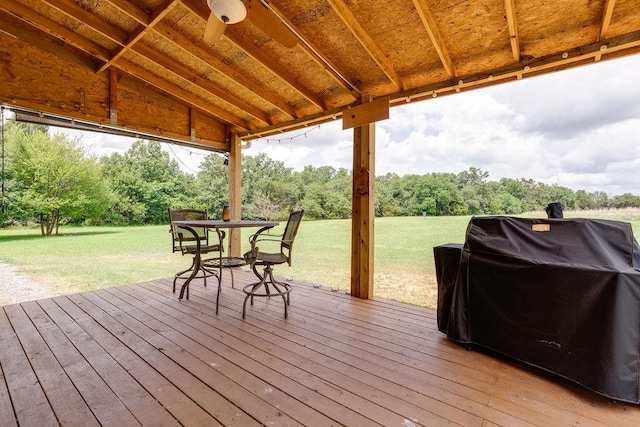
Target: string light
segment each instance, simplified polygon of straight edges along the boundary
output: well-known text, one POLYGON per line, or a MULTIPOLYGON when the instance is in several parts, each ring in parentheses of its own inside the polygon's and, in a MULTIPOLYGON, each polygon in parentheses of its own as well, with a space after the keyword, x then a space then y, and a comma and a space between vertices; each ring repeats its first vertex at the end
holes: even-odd
POLYGON ((295 139, 303 137, 307 138, 308 134, 318 129, 320 129, 321 125, 317 125, 312 128, 298 134, 289 137, 283 138, 259 138, 259 140, 268 143, 277 143, 288 142, 292 143, 295 139))

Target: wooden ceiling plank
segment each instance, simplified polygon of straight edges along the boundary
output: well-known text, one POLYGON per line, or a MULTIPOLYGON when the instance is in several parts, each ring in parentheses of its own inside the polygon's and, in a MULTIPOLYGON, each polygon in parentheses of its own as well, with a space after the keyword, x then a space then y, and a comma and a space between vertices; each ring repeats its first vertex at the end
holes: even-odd
POLYGON ((271 93, 255 81, 246 77, 241 73, 232 68, 204 49, 194 44, 181 33, 175 30, 164 23, 159 23, 153 28, 156 32, 177 46, 185 46, 190 45, 188 51, 191 55, 227 77, 246 89, 252 92, 284 113, 291 117, 295 117, 295 112, 282 98, 271 93))
POLYGON ((456 77, 457 75, 452 59, 445 45, 444 40, 430 11, 426 0, 413 0, 414 5, 430 38, 432 44, 438 55, 445 70, 450 77, 456 77))
MULTIPOLYGON (((155 10, 152 17, 140 17, 137 7, 128 8, 124 5, 129 3, 124 0, 108 0, 113 4, 118 7, 129 16, 141 23, 148 21, 147 28, 150 28, 170 42, 183 49, 186 45, 190 47, 184 50, 189 53, 194 57, 219 71, 246 88, 259 96, 289 116, 294 117, 295 113, 281 98, 270 94, 264 90, 262 86, 251 81, 222 62, 201 48, 194 44, 183 35, 161 22, 161 20, 172 8, 181 2, 181 0, 167 0, 159 7, 155 10)), ((262 113, 260 117, 266 117, 262 113)), ((112 62, 118 58, 114 58, 112 62)))
POLYGON ((520 62, 520 46, 519 42, 518 29, 517 16, 515 10, 515 0, 505 0, 505 13, 507 21, 509 33, 511 48, 513 57, 515 62, 520 62))
MULTIPOLYGON (((42 31, 56 38, 63 40, 78 49, 102 61, 106 60, 109 54, 108 50, 97 44, 87 40, 76 33, 23 5, 15 2, 4 2, 0 4, 0 9, 15 16, 31 27, 36 27, 42 31)), ((95 63, 92 60, 91 64, 95 67, 95 63)), ((91 71, 95 72, 96 68, 92 68, 91 71)), ((59 52, 56 56, 62 56, 59 52)))
MULTIPOLYGON (((139 8, 127 0, 108 0, 112 5, 119 9, 124 13, 144 26, 148 26, 151 21, 149 14, 143 10, 139 8)), ((162 6, 158 8, 158 9, 162 9, 162 6)), ((180 0, 173 0, 178 1, 180 0)))
MULTIPOLYGON (((107 50, 85 39, 62 26, 38 14, 30 9, 21 7, 12 2, 0 4, 0 10, 8 9, 18 12, 23 12, 30 21, 46 26, 49 35, 67 41, 72 40, 78 48, 93 55, 99 55, 106 61, 107 50)), ((50 42, 31 31, 26 31, 9 24, 8 19, 1 19, 0 27, 6 32, 25 42, 73 63, 90 69, 93 73, 96 69, 96 64, 88 59, 74 54, 70 51, 50 42)), ((150 72, 144 71, 144 80, 176 98, 186 102, 230 124, 246 129, 250 128, 246 122, 229 113, 222 110, 194 96, 186 95, 167 84, 162 84, 161 78, 152 78, 150 72)), ((129 74, 131 69, 141 73, 142 68, 125 61, 126 66, 117 66, 129 74)), ((222 94, 218 90, 217 95, 222 94)), ((243 108, 242 104, 239 108, 243 108)))
POLYGON ((151 15, 145 19, 149 24, 141 24, 128 38, 124 45, 115 50, 112 54, 108 62, 102 66, 99 72, 103 71, 116 61, 126 52, 149 32, 152 31, 153 27, 154 26, 163 19, 170 10, 178 4, 179 0, 165 0, 165 2, 156 9, 151 15))
POLYGON ((42 0, 72 18, 87 26, 102 35, 108 38, 115 43, 121 44, 128 38, 128 34, 125 32, 112 26, 90 12, 80 7, 75 3, 68 0, 42 0))
POLYGON ((601 23, 598 41, 605 39, 607 35, 614 7, 615 7, 616 0, 606 0, 605 3, 601 23))
POLYGON ((132 78, 136 79, 151 85, 174 98, 179 100, 186 104, 195 108, 228 124, 237 126, 243 129, 251 129, 248 123, 234 115, 222 109, 217 107, 189 92, 164 80, 151 72, 131 62, 124 60, 119 60, 114 66, 132 78))
MULTIPOLYGON (((309 90, 296 79, 283 67, 278 64, 257 48, 239 37, 234 37, 233 29, 229 26, 225 32, 225 37, 237 46, 242 51, 259 63, 282 81, 307 99, 307 100, 321 109, 325 109, 324 103, 316 94, 309 90)), ((210 11, 206 5, 196 0, 182 0, 183 5, 206 22, 208 18, 210 11)))
POLYGON ((59 46, 48 39, 40 35, 43 31, 38 28, 31 25, 32 31, 25 31, 24 28, 17 26, 11 22, 12 18, 17 20, 20 19, 10 14, 5 15, 4 7, 9 6, 9 1, 0 4, 0 30, 5 33, 29 45, 63 59, 70 63, 95 72, 97 65, 92 59, 59 46))
POLYGON ((310 102, 320 109, 325 109, 326 107, 324 102, 318 95, 307 88, 285 68, 273 61, 269 56, 253 45, 245 43, 239 38, 232 35, 232 31, 227 30, 225 36, 250 57, 259 63, 277 77, 283 82, 295 90, 310 102))
POLYGON ((606 40, 577 47, 573 49, 548 55, 518 64, 514 64, 507 66, 485 71, 477 74, 461 77, 462 84, 454 84, 448 80, 419 87, 409 90, 390 95, 390 102, 394 104, 406 101, 407 98, 431 98, 433 93, 452 92, 458 92, 458 89, 468 89, 492 85, 512 79, 541 74, 541 73, 573 66, 579 66, 590 60, 596 61, 600 57, 613 56, 617 52, 628 50, 632 52, 640 47, 640 30, 635 32, 614 37, 606 40))
POLYGON ((351 93, 355 100, 362 98, 362 93, 359 88, 340 72, 336 66, 324 55, 308 40, 298 33, 294 24, 281 13, 278 10, 274 5, 270 4, 270 8, 281 20, 298 39, 300 47, 307 52, 308 55, 334 78, 336 82, 340 84, 343 88, 351 93))
POLYGON ((391 63, 362 26, 347 6, 343 0, 327 0, 327 1, 349 30, 371 57, 378 65, 390 81, 399 89, 404 89, 400 78, 391 63))
MULTIPOLYGON (((258 110, 236 99, 240 104, 235 106, 253 116, 257 115, 257 119, 271 125, 270 119, 258 110)), ((228 93, 217 89, 211 92, 213 85, 208 85, 208 88, 201 87, 201 83, 207 83, 202 79, 198 79, 198 84, 191 80, 190 83, 200 87, 204 90, 233 104, 229 99, 228 93)), ((92 25, 96 25, 93 29, 104 35, 110 37, 102 32, 105 31, 113 35, 116 33, 109 31, 109 25, 98 19, 91 18, 92 25)), ((162 10, 158 9, 161 13, 155 13, 151 22, 161 19, 167 11, 167 7, 173 7, 180 0, 166 0, 162 10)), ((84 15, 84 10, 78 7, 75 11, 73 7, 65 5, 65 12, 76 19, 84 15)), ((162 58, 150 49, 146 49, 145 52, 153 52, 153 58, 148 59, 161 66, 165 66, 157 61, 162 58)), ((112 57, 104 66, 100 67, 99 71, 103 71, 110 65, 115 65, 114 57, 112 57)), ((143 33, 147 27, 139 27, 135 34, 143 33)), ((120 40, 113 40, 122 45, 127 47, 127 42, 120 40)), ((132 36, 132 40, 139 40, 140 37, 132 36)), ((183 79, 185 67, 182 74, 177 74, 183 79)), ((58 2, 61 0, 48 0, 47 1, 58 2)), ((238 123, 229 120, 229 123, 237 124, 238 123)), ((121 58, 121 55, 117 55, 116 59, 121 58)), ((131 44, 134 48, 137 45, 131 44)))
POLYGON ((131 47, 134 51, 170 72, 187 83, 196 85, 204 90, 226 102, 227 102, 244 111, 249 115, 264 123, 272 124, 271 118, 258 109, 248 104, 234 96, 224 89, 219 87, 209 80, 204 79, 183 65, 155 51, 151 48, 141 44, 131 47))
MULTIPOLYGON (((600 42, 578 47, 567 52, 563 51, 527 62, 526 65, 522 63, 485 71, 480 73, 463 77, 463 86, 449 79, 395 93, 389 95, 389 103, 393 105, 406 104, 407 99, 412 100, 434 99, 433 94, 452 94, 464 90, 469 90, 493 85, 518 78, 518 76, 537 75, 541 73, 574 66, 580 66, 589 60, 595 61, 598 55, 616 57, 622 52, 629 51, 631 55, 640 51, 640 30, 600 42), (605 51, 600 50, 604 42, 608 46, 605 51), (565 58, 565 53, 570 54, 565 58)), ((286 131, 290 131, 335 120, 347 113, 349 106, 343 106, 290 121, 281 123, 263 128, 257 128, 239 134, 243 140, 249 140, 266 137, 286 131)))

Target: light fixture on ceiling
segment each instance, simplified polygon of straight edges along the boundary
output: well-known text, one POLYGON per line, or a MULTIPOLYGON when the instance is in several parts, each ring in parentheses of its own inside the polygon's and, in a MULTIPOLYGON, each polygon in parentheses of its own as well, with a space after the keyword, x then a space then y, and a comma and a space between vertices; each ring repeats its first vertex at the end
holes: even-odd
POLYGON ((246 8, 241 0, 207 0, 208 6, 216 17, 225 24, 234 24, 244 20, 247 14, 246 8))

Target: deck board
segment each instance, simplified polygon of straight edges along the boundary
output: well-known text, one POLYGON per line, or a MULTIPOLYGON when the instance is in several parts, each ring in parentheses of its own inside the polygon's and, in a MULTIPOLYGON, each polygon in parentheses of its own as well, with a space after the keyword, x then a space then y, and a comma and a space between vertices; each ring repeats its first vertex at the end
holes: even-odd
POLYGON ((435 311, 381 299, 362 300, 324 288, 294 282, 288 319, 284 320, 282 299, 256 299, 242 320, 243 286, 253 280, 252 273, 236 271, 234 290, 225 274, 218 316, 215 312, 215 287, 193 282, 189 300, 178 301, 167 279, 5 306, 0 311, 0 425, 101 425, 110 426, 149 425, 418 426, 640 426, 640 406, 609 400, 555 376, 483 352, 466 351, 437 332, 435 311))

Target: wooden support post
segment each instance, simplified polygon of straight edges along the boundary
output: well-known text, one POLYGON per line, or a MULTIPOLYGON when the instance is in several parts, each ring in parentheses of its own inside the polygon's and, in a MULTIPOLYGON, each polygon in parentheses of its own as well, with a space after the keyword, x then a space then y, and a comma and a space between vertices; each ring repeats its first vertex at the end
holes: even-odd
POLYGON ((374 236, 374 222, 375 156, 375 123, 370 123, 354 128, 353 172, 352 237, 351 272, 351 295, 367 299, 373 297, 374 236))
MULTIPOLYGON (((230 134, 230 147, 228 163, 229 200, 230 216, 231 220, 237 220, 241 219, 241 185, 242 187, 241 176, 242 169, 241 160, 241 140, 236 133, 230 134)), ((230 250, 230 256, 236 257, 241 255, 241 230, 238 228, 229 230, 230 234, 229 238, 230 250)))

